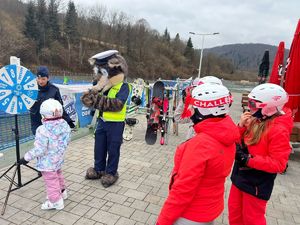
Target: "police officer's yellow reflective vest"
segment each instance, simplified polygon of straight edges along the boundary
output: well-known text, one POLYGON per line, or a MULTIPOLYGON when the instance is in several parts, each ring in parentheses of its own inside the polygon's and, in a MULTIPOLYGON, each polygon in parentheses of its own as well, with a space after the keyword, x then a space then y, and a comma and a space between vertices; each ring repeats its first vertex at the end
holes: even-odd
MULTIPOLYGON (((126 111, 127 101, 126 101, 121 111, 117 112, 112 112, 106 111, 108 112, 103 112, 103 114, 102 116, 105 122, 106 121, 121 122, 125 121, 126 113, 126 111)), ((121 87, 123 84, 123 82, 120 83, 112 87, 109 91, 107 97, 112 98, 116 98, 117 93, 120 91, 121 87)), ((129 94, 131 88, 129 84, 128 83, 129 87, 129 94)))

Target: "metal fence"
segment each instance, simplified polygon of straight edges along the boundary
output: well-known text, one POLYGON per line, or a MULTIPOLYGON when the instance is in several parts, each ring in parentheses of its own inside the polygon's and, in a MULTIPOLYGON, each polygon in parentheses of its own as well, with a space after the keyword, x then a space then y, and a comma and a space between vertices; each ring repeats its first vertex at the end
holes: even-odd
POLYGON ((20 143, 23 143, 28 141, 34 139, 34 137, 31 131, 31 129, 30 114, 28 113, 21 114, 17 115, 18 116, 8 114, 1 112, 0 115, 0 151, 5 149, 11 147, 15 146, 15 134, 14 130, 16 126, 15 121, 15 120, 17 116, 19 133, 20 143))

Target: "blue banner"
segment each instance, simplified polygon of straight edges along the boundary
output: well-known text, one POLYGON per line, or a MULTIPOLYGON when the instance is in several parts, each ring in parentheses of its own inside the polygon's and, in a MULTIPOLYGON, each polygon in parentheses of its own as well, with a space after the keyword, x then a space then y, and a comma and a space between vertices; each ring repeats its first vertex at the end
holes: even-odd
POLYGON ((85 127, 90 124, 92 120, 92 116, 90 114, 91 111, 90 108, 85 107, 81 102, 80 98, 82 94, 83 93, 76 93, 75 96, 76 100, 75 107, 77 113, 78 119, 79 127, 85 127))

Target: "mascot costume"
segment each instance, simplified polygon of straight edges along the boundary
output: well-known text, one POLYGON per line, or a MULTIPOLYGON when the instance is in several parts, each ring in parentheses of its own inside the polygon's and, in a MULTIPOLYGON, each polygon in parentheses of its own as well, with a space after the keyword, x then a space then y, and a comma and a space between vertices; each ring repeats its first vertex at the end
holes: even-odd
POLYGON ((95 132, 94 157, 94 167, 89 168, 86 173, 86 179, 101 179, 101 182, 104 187, 108 187, 115 183, 119 177, 118 172, 118 167, 120 155, 120 149, 122 142, 122 137, 125 124, 126 110, 126 104, 130 91, 130 85, 124 81, 128 73, 128 67, 124 58, 115 50, 109 50, 95 55, 89 59, 90 64, 94 66, 94 73, 101 75, 100 79, 96 85, 91 88, 88 92, 83 93, 81 100, 85 106, 99 110, 98 120, 95 132))

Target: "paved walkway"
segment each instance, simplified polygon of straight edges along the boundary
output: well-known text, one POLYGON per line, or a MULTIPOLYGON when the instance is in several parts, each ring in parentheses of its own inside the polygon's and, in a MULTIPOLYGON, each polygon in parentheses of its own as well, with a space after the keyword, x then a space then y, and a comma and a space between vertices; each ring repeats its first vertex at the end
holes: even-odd
MULTIPOLYGON (((42 211, 40 207, 45 198, 44 180, 40 179, 22 188, 11 193, 5 215, 0 217, 0 225, 17 224, 28 225, 35 224, 39 225, 44 224, 54 225, 58 224, 69 225, 73 224, 84 225, 97 225, 101 224, 116 225, 131 225, 154 224, 161 207, 168 192, 169 175, 172 168, 175 148, 185 136, 186 126, 180 126, 179 136, 170 135, 169 145, 165 146, 156 145, 150 146, 145 144, 144 137, 146 122, 144 116, 139 116, 140 121, 134 132, 134 137, 131 141, 123 143, 119 170, 120 178, 115 185, 106 189, 102 187, 99 180, 92 181, 84 179, 86 169, 93 164, 93 139, 92 135, 75 140, 70 144, 63 169, 68 187, 69 197, 65 202, 65 208, 61 211, 42 211)), ((268 204, 267 217, 269 225, 291 225, 300 224, 300 156, 296 154, 291 157, 288 171, 286 175, 278 175, 272 197, 268 204)), ((2 208, 8 185, 7 179, 0 179, 0 208, 2 208)), ((234 94, 236 100, 232 109, 232 115, 236 122, 241 112, 239 105, 240 99, 240 94, 234 94)), ((227 224, 227 207, 217 220, 216 225, 227 224)), ((21 173, 24 182, 34 176, 31 170, 24 168, 21 173)), ((227 202, 230 181, 227 180, 225 197, 227 202)))

